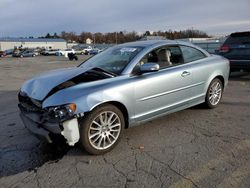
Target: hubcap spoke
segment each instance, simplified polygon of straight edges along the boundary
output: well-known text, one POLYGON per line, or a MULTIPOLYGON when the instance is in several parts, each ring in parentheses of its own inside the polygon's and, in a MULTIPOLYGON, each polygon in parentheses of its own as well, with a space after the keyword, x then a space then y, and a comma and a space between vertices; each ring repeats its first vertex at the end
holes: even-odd
POLYGON ((115 124, 108 127, 111 129, 112 129, 116 127, 120 127, 120 124, 115 124))
POLYGON ((101 133, 102 132, 96 132, 90 136, 90 140, 91 139, 95 137, 101 133))
POLYGON ((107 146, 106 145, 106 135, 103 139, 103 147, 107 146))
POLYGON ((111 141, 108 133, 107 138, 108 142, 111 143, 113 142, 111 141))
POLYGON ((96 128, 97 127, 90 127, 91 130, 100 131, 100 127, 96 128))
MULTIPOLYGON (((111 121, 114 116, 114 114, 115 113, 111 114, 108 120, 108 124, 112 124, 111 121)), ((112 122, 113 122, 113 121, 112 120, 112 122)))
POLYGON ((98 127, 102 127, 101 126, 98 122, 94 121, 92 122, 97 125, 98 127))
POLYGON ((109 134, 114 140, 115 138, 112 134, 109 134))
POLYGON ((117 120, 118 116, 117 116, 110 122, 110 126, 111 125, 117 120))
POLYGON ((101 147, 101 142, 102 144, 103 137, 101 135, 101 138, 99 140, 98 145, 97 143, 98 147, 101 147))
POLYGON ((100 120, 101 125, 105 124, 103 116, 103 114, 100 114, 99 118, 100 120))
POLYGON ((101 135, 100 133, 93 141, 94 143, 97 142, 98 139, 100 139, 101 135))
POLYGON ((217 95, 219 95, 221 91, 221 89, 218 89, 216 92, 217 95))
POLYGON ((106 124, 108 120, 108 116, 106 111, 104 114, 104 120, 105 124, 106 124))
POLYGON ((112 130, 109 131, 111 132, 120 132, 120 130, 116 130, 112 129, 112 130))

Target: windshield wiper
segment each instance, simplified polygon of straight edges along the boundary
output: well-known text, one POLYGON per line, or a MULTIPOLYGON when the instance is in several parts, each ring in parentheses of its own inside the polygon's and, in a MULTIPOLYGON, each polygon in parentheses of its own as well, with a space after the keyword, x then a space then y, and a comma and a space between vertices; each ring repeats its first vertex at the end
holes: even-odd
POLYGON ((99 67, 95 67, 90 70, 92 70, 104 73, 107 75, 109 75, 111 77, 115 77, 118 75, 114 73, 103 69, 99 67))

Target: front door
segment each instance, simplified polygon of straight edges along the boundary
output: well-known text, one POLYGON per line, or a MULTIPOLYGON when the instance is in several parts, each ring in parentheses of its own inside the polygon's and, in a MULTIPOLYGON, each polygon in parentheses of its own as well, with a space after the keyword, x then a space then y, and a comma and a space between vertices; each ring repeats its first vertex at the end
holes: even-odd
POLYGON ((148 63, 152 60, 160 65, 160 70, 157 72, 153 72, 134 76, 135 90, 135 100, 136 105, 135 110, 135 120, 138 121, 146 120, 151 118, 184 106, 188 104, 188 102, 192 96, 192 73, 189 69, 187 65, 183 64, 183 60, 181 52, 178 46, 166 46, 159 49, 156 49, 147 55, 145 55, 149 57, 141 59, 145 62, 140 62, 140 64, 144 63, 148 63), (164 54, 172 56, 164 58, 164 54), (171 61, 166 63, 165 67, 165 61, 171 61), (165 54, 164 49, 166 52, 165 54))

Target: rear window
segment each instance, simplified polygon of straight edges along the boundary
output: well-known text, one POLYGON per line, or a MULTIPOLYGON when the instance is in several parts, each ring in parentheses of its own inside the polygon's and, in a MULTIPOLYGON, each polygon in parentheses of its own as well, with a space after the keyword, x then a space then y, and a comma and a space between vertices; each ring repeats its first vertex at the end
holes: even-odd
POLYGON ((250 32, 245 32, 243 33, 234 33, 229 36, 225 42, 225 44, 250 44, 250 32))
POLYGON ((206 57, 207 56, 200 51, 199 50, 192 47, 186 46, 180 46, 181 49, 183 54, 184 62, 185 63, 186 63, 198 60, 206 57))

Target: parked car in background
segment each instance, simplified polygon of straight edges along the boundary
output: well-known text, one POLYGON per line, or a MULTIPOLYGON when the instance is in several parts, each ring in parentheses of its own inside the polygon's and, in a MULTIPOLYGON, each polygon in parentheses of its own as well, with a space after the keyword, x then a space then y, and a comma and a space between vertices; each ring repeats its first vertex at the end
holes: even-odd
POLYGON ((7 49, 9 50, 5 50, 5 55, 12 55, 14 50, 15 49, 7 49))
POLYGON ((2 57, 6 56, 6 55, 5 51, 0 51, 0 57, 2 57))
POLYGON ((112 47, 89 59, 77 67, 55 70, 38 76, 24 83, 18 95, 22 121, 29 130, 39 137, 44 139, 51 143, 53 142, 54 135, 60 135, 65 138, 68 144, 72 146, 79 142, 79 145, 92 154, 102 154, 111 150, 118 142, 124 129, 148 121, 152 119, 197 105, 203 103, 209 108, 214 108, 218 106, 221 100, 224 89, 227 85, 229 73, 229 61, 221 56, 212 55, 198 47, 188 43, 177 41, 165 40, 151 41, 141 41, 123 44, 112 47))
POLYGON ((92 50, 89 50, 88 55, 95 55, 101 52, 101 50, 97 48, 93 48, 92 50))
POLYGON ((93 51, 93 47, 89 46, 88 47, 83 49, 83 51, 85 55, 89 55, 89 53, 92 49, 93 51))
POLYGON ((46 50, 44 49, 46 48, 42 47, 43 48, 39 47, 34 50, 38 53, 40 54, 38 55, 42 55, 42 53, 46 50))
POLYGON ((12 54, 13 57, 20 57, 20 54, 25 50, 20 48, 20 50, 18 47, 16 50, 15 48, 12 54))
POLYGON ((56 52, 56 55, 61 56, 63 56, 68 57, 68 53, 72 53, 75 54, 75 50, 73 49, 66 49, 64 50, 58 50, 60 51, 56 52))
POLYGON ((250 31, 246 32, 241 32, 233 33, 225 40, 224 44, 220 47, 219 54, 223 56, 228 59, 229 59, 230 63, 230 67, 231 71, 238 71, 242 70, 246 71, 250 71, 250 31))
POLYGON ((84 50, 82 49, 74 49, 75 53, 75 54, 79 55, 83 55, 84 54, 84 50))
POLYGON ((59 51, 59 49, 49 49, 51 50, 46 50, 41 53, 43 55, 47 56, 52 55, 56 55, 59 51))
POLYGON ((13 57, 22 57, 20 58, 25 57, 35 57, 36 56, 36 52, 33 51, 35 50, 25 50, 21 51, 16 51, 13 53, 13 57))
POLYGON ((43 51, 39 48, 34 48, 36 49, 29 49, 34 52, 35 56, 37 56, 41 55, 41 51, 43 51))

